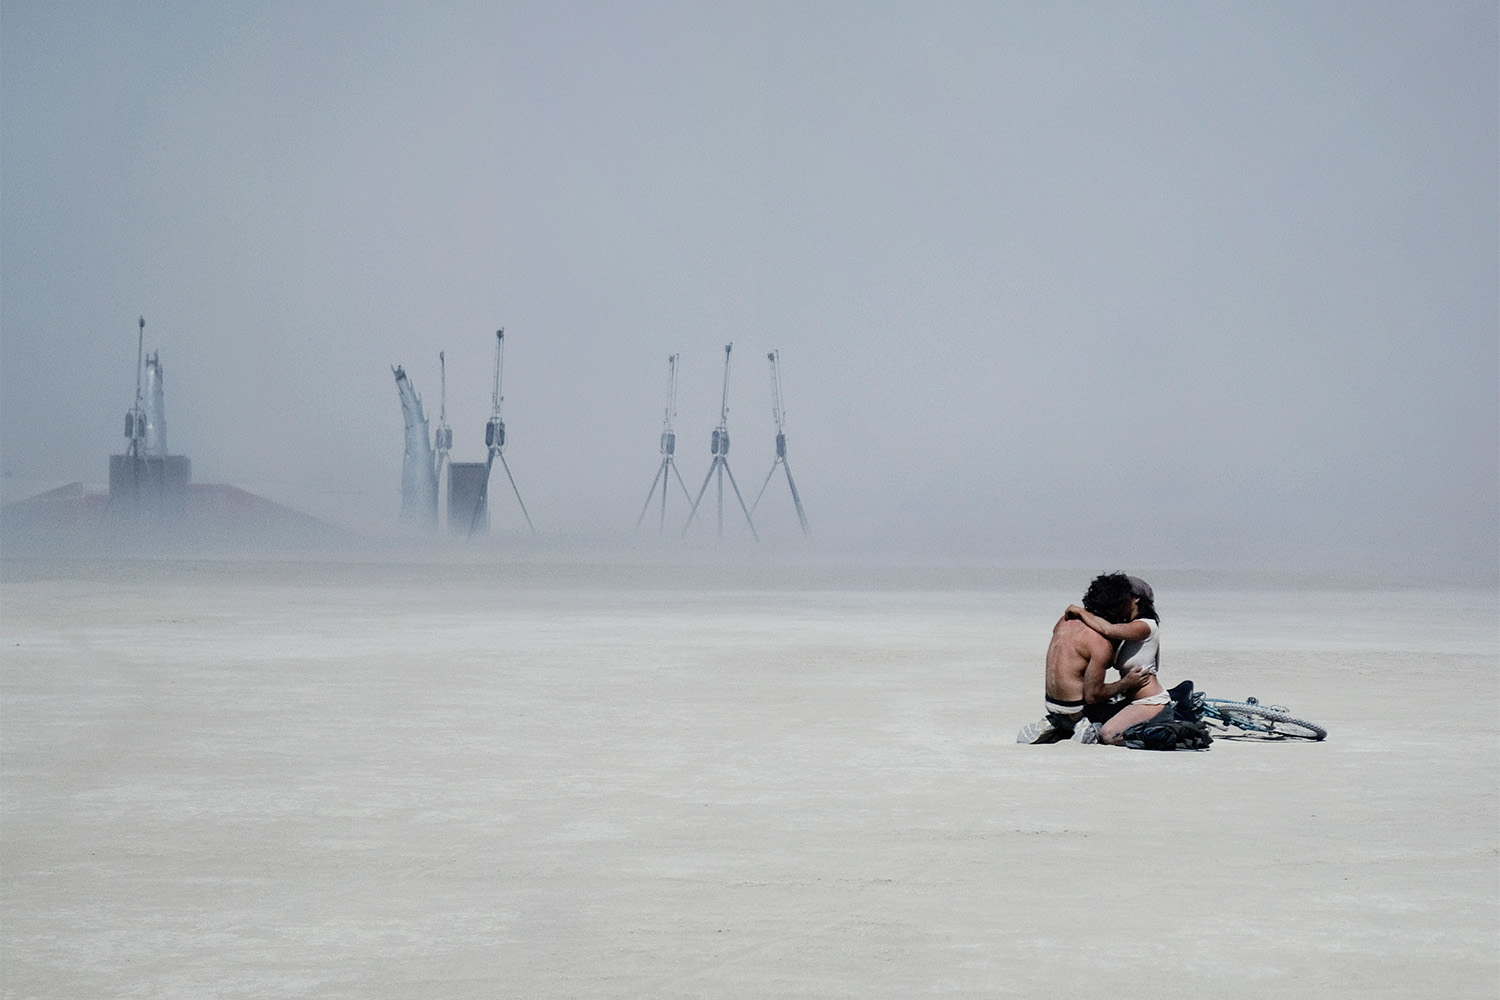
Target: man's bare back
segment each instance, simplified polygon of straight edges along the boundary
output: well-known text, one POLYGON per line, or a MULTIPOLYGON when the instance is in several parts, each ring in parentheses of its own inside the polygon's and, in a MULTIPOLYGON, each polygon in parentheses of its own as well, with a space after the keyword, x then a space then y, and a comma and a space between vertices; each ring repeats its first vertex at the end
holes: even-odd
POLYGON ((1098 673, 1101 678, 1113 659, 1114 651, 1112 644, 1100 634, 1078 620, 1062 619, 1055 625, 1046 655, 1045 690, 1048 701, 1060 707, 1077 705, 1076 712, 1063 714, 1081 714, 1085 703, 1084 679, 1090 665, 1098 662, 1098 673))
POLYGON ((1082 713, 1085 705, 1105 701, 1122 692, 1132 692, 1151 679, 1136 667, 1116 682, 1108 683, 1103 679, 1114 658, 1114 646, 1110 641, 1082 622, 1064 617, 1055 625, 1046 655, 1045 693, 1050 708, 1070 708, 1074 710, 1060 713, 1075 718, 1082 713))

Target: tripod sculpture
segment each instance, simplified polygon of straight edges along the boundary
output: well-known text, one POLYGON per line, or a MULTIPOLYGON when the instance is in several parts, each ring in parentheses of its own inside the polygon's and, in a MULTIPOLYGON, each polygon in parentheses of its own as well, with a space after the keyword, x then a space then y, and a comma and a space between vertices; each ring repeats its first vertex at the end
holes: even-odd
POLYGON ((532 534, 536 533, 503 455, 505 440, 504 422, 501 418, 501 382, 503 370, 503 358, 504 338, 503 329, 497 331, 497 347, 492 416, 486 427, 486 443, 488 450, 485 480, 477 499, 469 531, 472 537, 480 514, 485 509, 489 477, 494 460, 499 457, 527 524, 532 534))
POLYGON ((657 482, 661 483, 662 491, 659 533, 664 530, 669 471, 675 474, 687 500, 691 502, 692 498, 674 462, 675 436, 672 425, 675 416, 677 393, 677 363, 679 355, 674 354, 669 357, 669 376, 663 429, 660 441, 662 460, 648 496, 637 521, 636 529, 639 530, 656 490, 657 482))
POLYGON ((804 537, 810 537, 810 530, 786 457, 786 440, 784 430, 784 412, 782 408, 782 390, 779 366, 779 352, 774 350, 767 354, 770 367, 774 420, 777 430, 776 441, 776 456, 760 492, 750 510, 752 516, 778 466, 784 470, 799 521, 804 537))
POLYGON ((745 515, 749 529, 758 542, 758 536, 749 512, 744 503, 727 461, 730 440, 727 431, 727 392, 732 344, 725 345, 725 367, 721 408, 721 417, 718 427, 713 431, 711 448, 713 459, 707 476, 694 503, 682 533, 684 538, 693 522, 698 507, 710 481, 718 474, 718 536, 723 537, 723 479, 726 474, 745 515))
MULTIPOLYGON (((440 351, 441 394, 440 399, 440 412, 438 424, 434 434, 435 456, 435 474, 438 492, 444 492, 442 499, 446 500, 444 486, 445 480, 443 475, 445 466, 451 465, 452 431, 446 421, 446 369, 444 352, 440 351)), ((445 503, 439 503, 439 510, 445 509, 445 503)))

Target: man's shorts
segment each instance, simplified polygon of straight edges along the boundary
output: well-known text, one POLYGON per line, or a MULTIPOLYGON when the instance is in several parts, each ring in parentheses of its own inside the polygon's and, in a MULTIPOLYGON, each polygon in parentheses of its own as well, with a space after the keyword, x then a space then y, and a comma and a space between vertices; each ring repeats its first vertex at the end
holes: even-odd
POLYGON ((1073 717, 1084 711, 1085 705, 1084 700, 1067 701, 1046 697, 1045 702, 1046 711, 1051 714, 1073 717))

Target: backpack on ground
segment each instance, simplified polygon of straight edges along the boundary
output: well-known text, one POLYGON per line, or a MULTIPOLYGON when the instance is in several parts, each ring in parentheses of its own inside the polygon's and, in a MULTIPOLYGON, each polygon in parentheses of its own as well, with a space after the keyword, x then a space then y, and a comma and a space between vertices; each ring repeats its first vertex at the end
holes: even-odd
POLYGON ((1124 745, 1130 748, 1153 750, 1195 750, 1208 749, 1212 743, 1212 735, 1201 719, 1201 696, 1194 695, 1192 681, 1185 681, 1168 691, 1172 701, 1155 716, 1125 729, 1121 735, 1124 745))

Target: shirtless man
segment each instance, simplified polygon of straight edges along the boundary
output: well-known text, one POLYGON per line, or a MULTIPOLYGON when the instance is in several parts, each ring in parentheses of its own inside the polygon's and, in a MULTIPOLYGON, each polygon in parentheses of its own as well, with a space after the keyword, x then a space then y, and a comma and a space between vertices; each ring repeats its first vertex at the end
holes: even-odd
MULTIPOLYGON (((1107 682, 1104 676, 1116 657, 1113 643, 1084 622, 1065 614, 1054 627, 1046 658, 1045 690, 1047 717, 1020 730, 1017 743, 1049 743, 1075 738, 1088 742, 1095 729, 1079 725, 1090 706, 1103 707, 1118 694, 1130 696, 1155 678, 1138 667, 1132 667, 1115 682, 1107 682)), ((1084 596, 1083 607, 1101 619, 1113 623, 1125 622, 1133 611, 1134 596, 1129 578, 1122 573, 1097 576, 1084 596)))
POLYGON ((1170 695, 1157 677, 1159 661, 1159 625, 1154 607, 1154 596, 1148 584, 1136 578, 1130 578, 1133 596, 1129 604, 1129 612, 1122 621, 1111 621, 1080 606, 1070 606, 1065 613, 1066 618, 1079 620, 1111 642, 1116 648, 1114 667, 1123 674, 1137 667, 1146 674, 1146 683, 1126 698, 1098 731, 1098 742, 1119 746, 1124 746, 1123 734, 1130 726, 1153 718, 1171 702, 1170 695))

